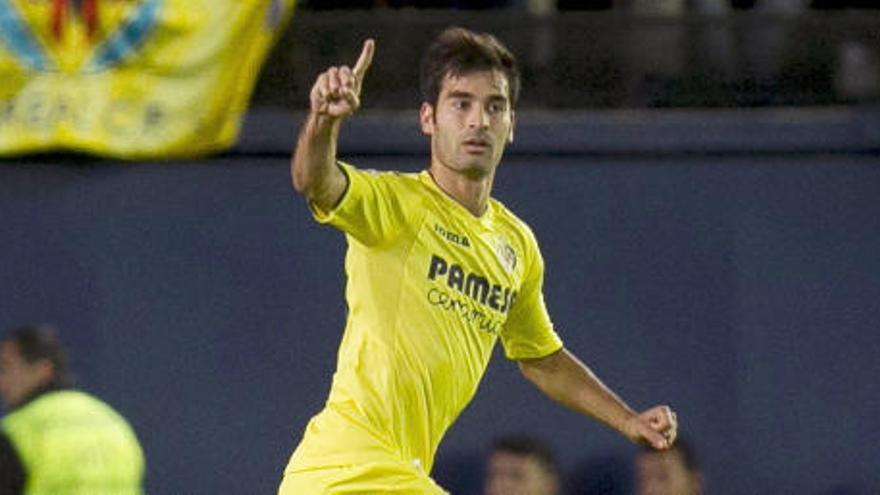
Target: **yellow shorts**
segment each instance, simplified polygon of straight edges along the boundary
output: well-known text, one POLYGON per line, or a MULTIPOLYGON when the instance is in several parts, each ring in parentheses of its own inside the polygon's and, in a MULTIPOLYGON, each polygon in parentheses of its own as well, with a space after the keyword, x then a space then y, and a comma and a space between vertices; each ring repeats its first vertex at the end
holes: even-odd
POLYGON ((286 472, 277 495, 331 495, 342 494, 359 495, 386 494, 411 495, 450 495, 426 475, 414 467, 402 463, 386 462, 378 462, 358 465, 308 469, 286 472))

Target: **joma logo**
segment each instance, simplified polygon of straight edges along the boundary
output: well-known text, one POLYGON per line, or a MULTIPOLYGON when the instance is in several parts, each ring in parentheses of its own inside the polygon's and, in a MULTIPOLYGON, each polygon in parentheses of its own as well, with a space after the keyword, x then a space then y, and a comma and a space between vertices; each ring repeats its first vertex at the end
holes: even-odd
POLYGON ((448 241, 465 247, 470 247, 470 242, 466 236, 455 233, 450 231, 438 224, 435 224, 435 230, 440 236, 444 238, 448 241))

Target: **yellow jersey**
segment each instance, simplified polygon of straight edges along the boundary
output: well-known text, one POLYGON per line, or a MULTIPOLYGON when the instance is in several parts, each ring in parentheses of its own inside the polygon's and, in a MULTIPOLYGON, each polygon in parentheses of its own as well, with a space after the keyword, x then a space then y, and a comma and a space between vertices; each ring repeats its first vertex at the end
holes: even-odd
POLYGON ((535 237, 526 224, 492 198, 485 213, 478 218, 442 191, 428 172, 408 173, 365 171, 340 163, 349 185, 338 205, 328 212, 312 207, 315 219, 344 231, 348 245, 346 259, 348 319, 338 354, 338 362, 326 407, 312 419, 286 470, 292 472, 386 461, 404 463, 429 474, 439 444, 445 432, 473 397, 499 338, 509 359, 539 358, 559 350, 563 345, 553 328, 542 296, 543 262, 535 237))

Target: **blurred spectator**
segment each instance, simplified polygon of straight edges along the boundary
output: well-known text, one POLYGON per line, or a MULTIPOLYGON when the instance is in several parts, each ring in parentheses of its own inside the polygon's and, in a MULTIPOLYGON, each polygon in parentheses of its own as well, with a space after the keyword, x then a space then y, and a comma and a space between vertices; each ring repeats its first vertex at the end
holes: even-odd
MULTIPOLYGON (((876 31, 860 36, 851 32, 847 33, 846 39, 841 41, 837 48, 833 87, 838 98, 846 102, 873 100, 880 98, 880 56, 877 51, 872 48, 868 41, 875 40, 876 31)), ((880 3, 876 0, 810 0, 810 7, 817 10, 864 9, 880 9, 880 3)))
POLYGON ((742 92, 737 103, 744 105, 776 103, 781 103, 786 99, 796 99, 800 97, 795 84, 800 75, 786 74, 793 50, 798 50, 800 46, 796 36, 802 15, 806 10, 808 0, 760 0, 742 1, 730 0, 731 8, 739 11, 748 22, 736 24, 732 46, 732 58, 736 73, 731 75, 736 87, 749 89, 742 92))
POLYGON ((880 98, 880 57, 876 51, 870 49, 863 41, 856 39, 849 39, 844 41, 838 46, 834 80, 835 93, 841 100, 849 102, 875 100, 880 98))
POLYGON ((637 456, 635 462, 635 473, 636 495, 698 495, 702 493, 703 487, 702 475, 692 446, 684 439, 680 437, 671 449, 665 451, 643 450, 637 456))
POLYGON ((686 11, 685 0, 627 0, 619 2, 620 8, 641 20, 628 31, 621 50, 626 78, 624 82, 630 99, 629 104, 635 106, 650 106, 656 92, 671 81, 681 76, 686 67, 686 52, 687 32, 681 19, 686 11))
POLYGON ((107 404, 88 394, 73 388, 65 353, 53 330, 45 327, 25 327, 14 330, 0 342, 0 395, 7 411, 0 430, 0 494, 92 494, 137 495, 142 493, 144 462, 142 450, 129 424, 107 404))
POLYGON ((552 450, 538 439, 527 435, 512 435, 499 438, 495 441, 487 459, 484 489, 484 495, 558 495, 560 488, 559 471, 552 450))

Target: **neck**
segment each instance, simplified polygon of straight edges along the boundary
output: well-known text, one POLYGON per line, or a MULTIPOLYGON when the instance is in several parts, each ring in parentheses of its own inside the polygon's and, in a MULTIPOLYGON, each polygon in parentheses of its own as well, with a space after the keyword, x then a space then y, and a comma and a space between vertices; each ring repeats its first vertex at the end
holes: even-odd
POLYGON ((14 403, 10 404, 7 404, 8 412, 19 409, 20 408, 32 401, 47 393, 67 389, 72 387, 72 383, 68 380, 55 378, 45 383, 43 383, 35 387, 24 396, 14 403))
POLYGON ((486 210, 494 178, 494 170, 488 174, 477 176, 470 176, 433 162, 429 172, 440 189, 457 202, 477 217, 481 216, 486 210))

